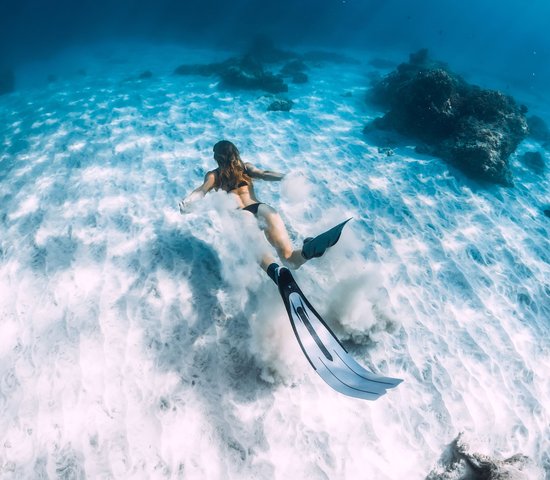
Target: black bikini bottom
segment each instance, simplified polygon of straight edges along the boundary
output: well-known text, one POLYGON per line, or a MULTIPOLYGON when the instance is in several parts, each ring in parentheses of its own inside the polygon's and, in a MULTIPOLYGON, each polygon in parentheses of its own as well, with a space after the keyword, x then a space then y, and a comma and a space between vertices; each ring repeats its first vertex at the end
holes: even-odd
POLYGON ((247 206, 242 209, 248 211, 256 215, 258 210, 258 209, 261 204, 263 204, 262 202, 258 202, 247 206))

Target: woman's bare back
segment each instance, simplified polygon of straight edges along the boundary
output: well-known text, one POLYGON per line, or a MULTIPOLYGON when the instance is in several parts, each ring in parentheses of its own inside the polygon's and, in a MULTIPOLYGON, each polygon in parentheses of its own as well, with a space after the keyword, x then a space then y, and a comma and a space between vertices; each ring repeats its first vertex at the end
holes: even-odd
MULTIPOLYGON (((252 182, 240 185, 236 188, 229 190, 222 187, 221 188, 228 193, 234 194, 237 198, 239 207, 242 209, 254 204, 261 203, 257 198, 254 190, 254 186, 252 182)), ((256 178, 265 179, 264 177, 270 174, 277 175, 276 180, 280 180, 283 175, 259 169, 250 163, 246 163, 246 172, 251 179, 256 178)), ((216 169, 208 173, 214 174, 218 179, 219 169, 216 169)))
MULTIPOLYGON (((227 190, 222 187, 222 189, 228 193, 232 194, 236 196, 239 208, 244 208, 255 203, 259 203, 254 190, 253 184, 248 184, 237 187, 231 190, 227 190)), ((216 169, 211 173, 217 174, 216 169)))

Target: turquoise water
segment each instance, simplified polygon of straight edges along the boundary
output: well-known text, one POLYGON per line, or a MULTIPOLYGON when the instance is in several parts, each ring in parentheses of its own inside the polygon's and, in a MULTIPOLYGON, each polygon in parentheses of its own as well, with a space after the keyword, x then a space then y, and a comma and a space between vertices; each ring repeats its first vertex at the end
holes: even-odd
MULTIPOLYGON (((216 78, 173 76, 179 64, 225 60, 234 51, 141 43, 118 43, 71 51, 20 67, 18 91, 0 97, 0 319, 2 326, 0 341, 0 468, 3 478, 251 478, 423 478, 435 468, 445 446, 463 431, 472 450, 500 460, 522 452, 531 462, 516 478, 545 478, 549 473, 550 405, 550 301, 548 219, 548 174, 536 175, 519 160, 523 152, 543 147, 527 139, 511 159, 515 188, 478 185, 437 158, 414 153, 414 145, 397 144, 389 156, 361 133, 365 123, 383 113, 365 104, 370 59, 384 55, 394 61, 406 60, 408 51, 342 51, 358 60, 358 64, 321 63, 308 70, 310 83, 291 86, 288 96, 295 102, 291 112, 265 112, 273 97, 262 93, 220 89, 216 78), (268 247, 254 220, 236 210, 230 195, 212 192, 186 215, 178 213, 177 201, 200 184, 206 171, 216 167, 210 153, 214 143, 223 138, 235 141, 245 161, 288 174, 282 183, 256 183, 258 197, 280 211, 295 244, 352 215, 354 219, 336 247, 295 274, 302 289, 360 363, 386 375, 404 378, 404 383, 375 403, 342 397, 321 382, 300 351, 275 288, 258 266, 256 256, 268 247), (51 72, 58 72, 58 80, 46 86, 39 82, 51 72), (137 78, 148 69, 152 78, 137 78)), ((478 65, 464 72, 471 81, 498 86, 506 82, 478 65)), ((528 86, 516 92, 539 115, 549 111, 528 86)))

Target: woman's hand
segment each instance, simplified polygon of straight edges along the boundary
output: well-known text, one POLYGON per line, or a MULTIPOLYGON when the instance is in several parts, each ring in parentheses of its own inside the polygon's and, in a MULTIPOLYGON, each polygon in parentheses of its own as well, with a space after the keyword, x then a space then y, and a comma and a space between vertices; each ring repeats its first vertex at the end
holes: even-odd
POLYGON ((180 201, 178 205, 181 214, 187 213, 188 210, 191 204, 203 198, 215 185, 216 177, 213 171, 206 174, 202 185, 194 190, 192 193, 180 201))
POLYGON ((183 199, 178 203, 180 214, 184 214, 188 212, 187 211, 190 205, 190 203, 184 199, 183 199))

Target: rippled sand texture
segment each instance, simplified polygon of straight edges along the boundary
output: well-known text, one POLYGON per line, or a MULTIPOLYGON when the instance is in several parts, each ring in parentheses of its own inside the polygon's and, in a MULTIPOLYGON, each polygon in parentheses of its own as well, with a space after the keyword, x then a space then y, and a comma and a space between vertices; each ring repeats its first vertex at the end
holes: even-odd
POLYGON ((272 98, 256 92, 232 92, 219 89, 215 78, 173 76, 171 72, 180 63, 219 58, 213 53, 166 48, 87 57, 87 76, 67 75, 45 88, 31 88, 0 98, 0 469, 1 478, 224 478, 287 479, 363 478, 384 479, 425 478, 447 444, 464 430, 482 453, 504 458, 520 452, 532 458, 538 476, 550 471, 550 293, 548 221, 540 211, 548 197, 548 177, 537 177, 513 158, 514 189, 476 185, 437 159, 416 154, 410 146, 396 145, 390 157, 361 134, 364 124, 378 114, 364 103, 368 66, 324 64, 307 72, 311 83, 291 86, 288 96, 296 103, 290 113, 265 111, 272 98), (345 398, 324 385, 301 354, 274 286, 255 263, 266 244, 253 219, 237 210, 224 192, 211 194, 187 216, 178 214, 177 201, 201 182, 206 171, 216 166, 210 155, 213 143, 223 138, 235 141, 244 159, 262 167, 290 173, 282 183, 256 183, 258 197, 280 211, 296 244, 349 216, 355 217, 336 248, 297 271, 296 279, 359 362, 381 373, 406 379, 402 385, 375 403, 345 398), (151 79, 136 79, 144 69, 154 72, 151 79))

